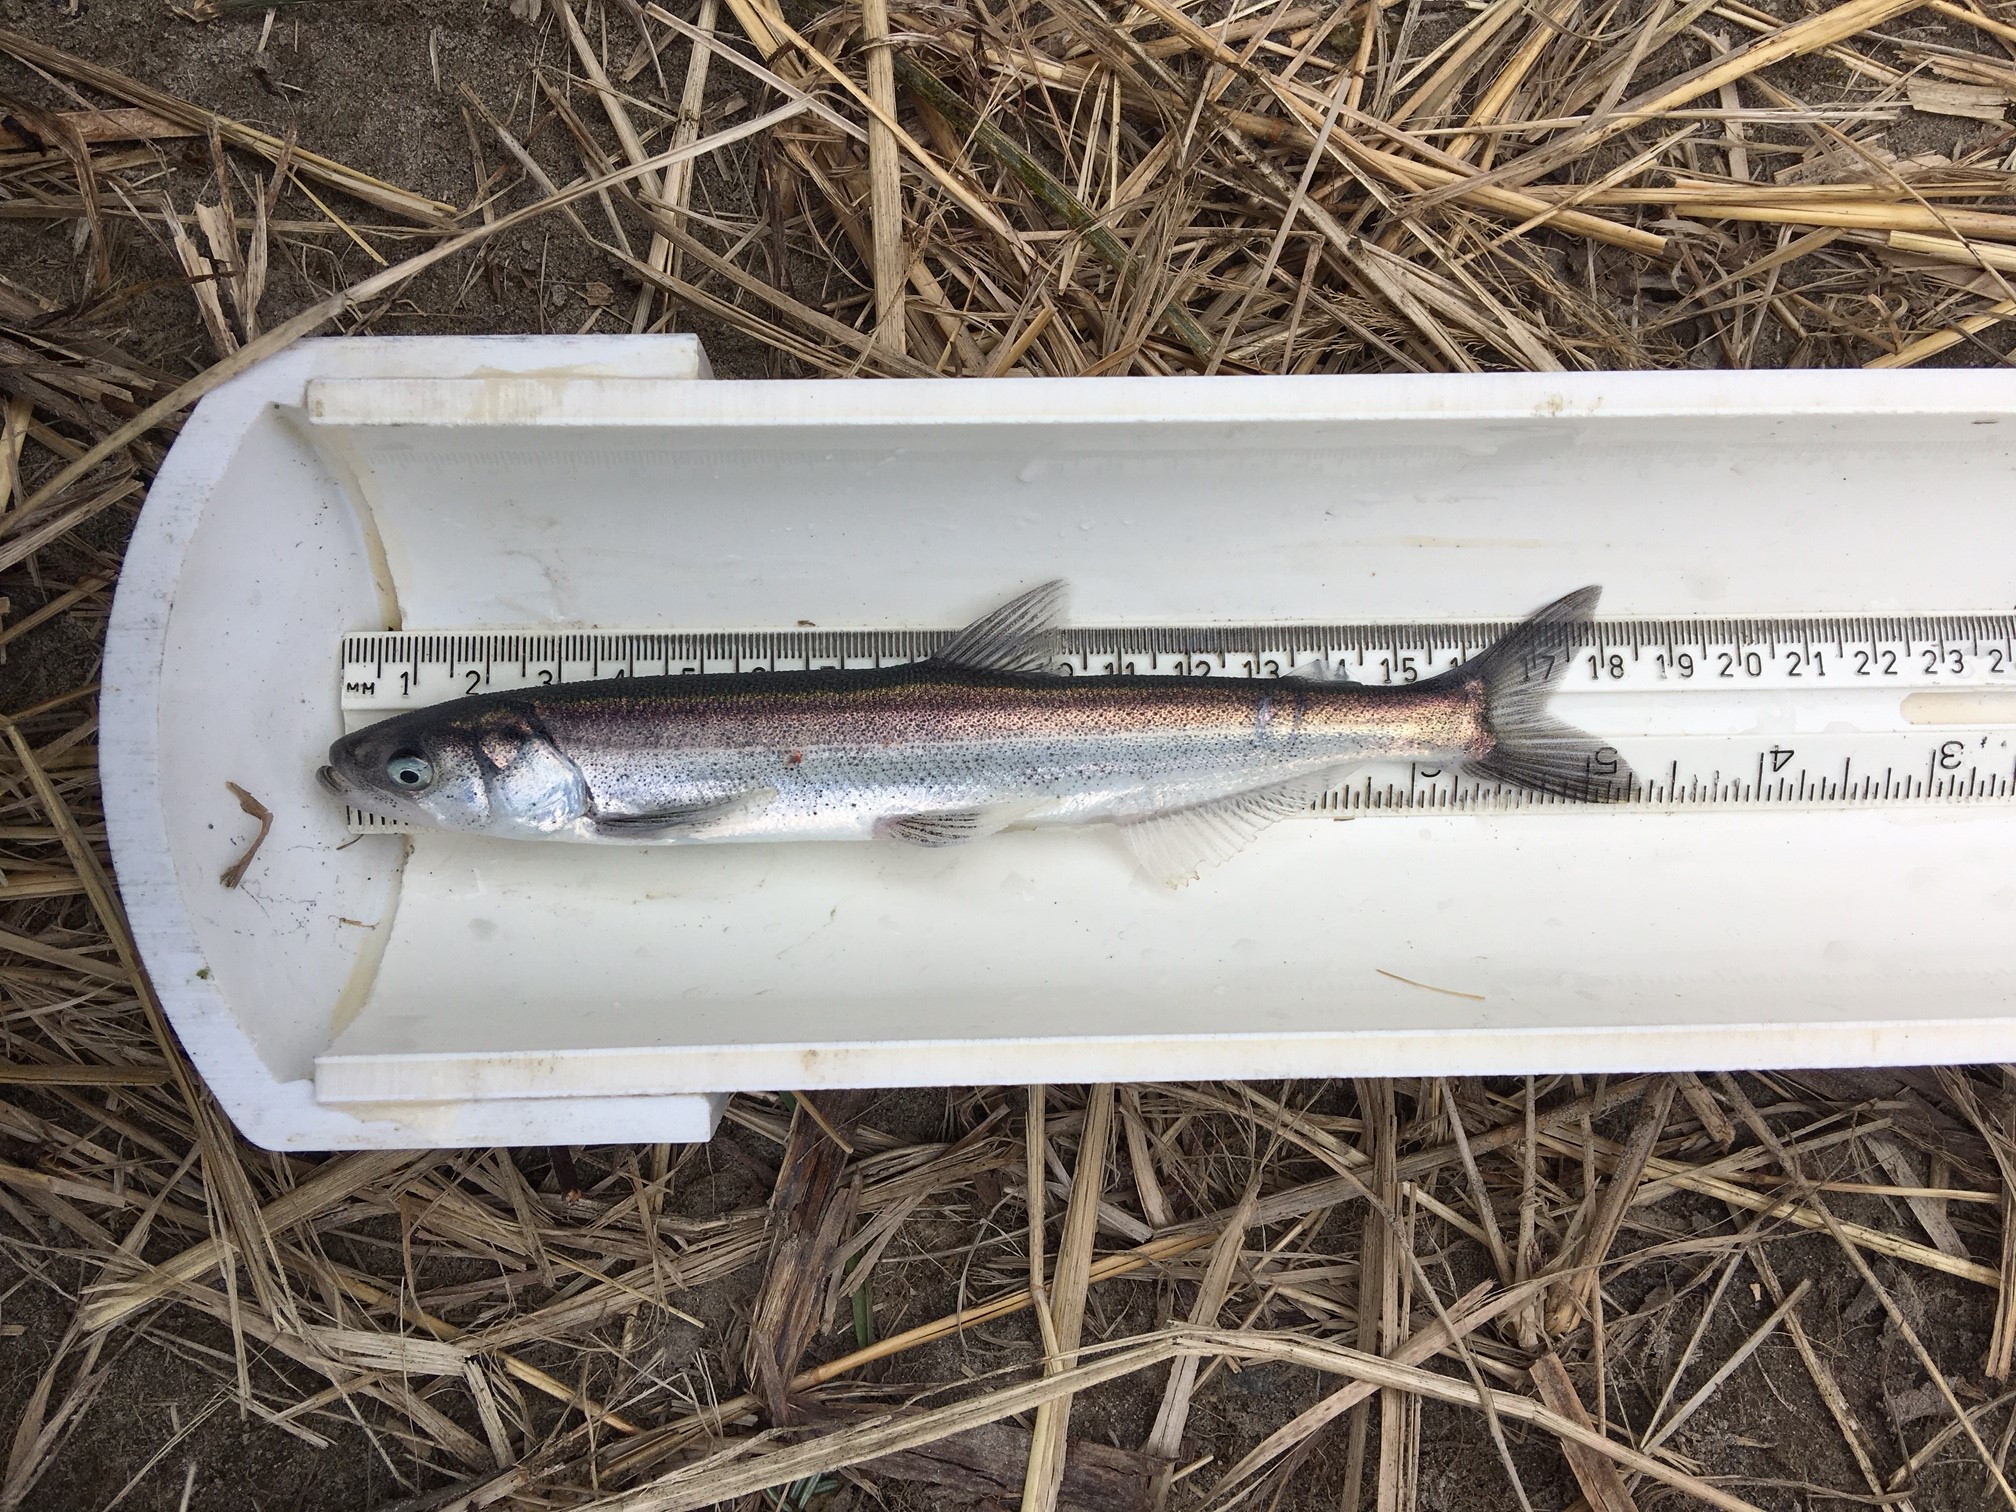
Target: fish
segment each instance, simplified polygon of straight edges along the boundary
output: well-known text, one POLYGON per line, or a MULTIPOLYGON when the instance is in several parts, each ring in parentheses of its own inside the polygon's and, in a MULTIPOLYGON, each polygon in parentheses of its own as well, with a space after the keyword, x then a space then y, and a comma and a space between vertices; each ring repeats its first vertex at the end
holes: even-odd
POLYGON ((1628 796, 1632 774, 1612 747, 1551 717, 1546 707, 1601 590, 1583 587, 1540 609, 1467 662, 1407 685, 1361 685, 1319 660, 1276 677, 1068 676, 1059 669, 1065 584, 1055 580, 1033 588, 958 632, 926 659, 889 667, 622 678, 468 696, 389 718, 336 740, 318 774, 322 786, 364 812, 416 826, 515 839, 635 844, 882 840, 932 848, 970 843, 1012 827, 1115 825, 1145 872, 1174 886, 1231 857, 1276 820, 1306 810, 1356 762, 1397 759, 1454 767, 1561 800, 1602 803, 1628 796))

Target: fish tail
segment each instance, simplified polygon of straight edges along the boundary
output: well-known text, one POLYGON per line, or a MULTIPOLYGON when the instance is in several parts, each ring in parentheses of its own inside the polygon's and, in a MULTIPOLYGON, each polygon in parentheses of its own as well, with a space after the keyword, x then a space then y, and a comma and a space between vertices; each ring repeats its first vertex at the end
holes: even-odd
POLYGON ((1549 715, 1547 705, 1574 653, 1578 629, 1592 619, 1601 588, 1592 586, 1577 590, 1540 609, 1469 662, 1444 675, 1453 685, 1482 685, 1482 721, 1488 749, 1469 762, 1475 772, 1536 792, 1584 802, 1616 802, 1630 795, 1633 774, 1612 746, 1549 715))

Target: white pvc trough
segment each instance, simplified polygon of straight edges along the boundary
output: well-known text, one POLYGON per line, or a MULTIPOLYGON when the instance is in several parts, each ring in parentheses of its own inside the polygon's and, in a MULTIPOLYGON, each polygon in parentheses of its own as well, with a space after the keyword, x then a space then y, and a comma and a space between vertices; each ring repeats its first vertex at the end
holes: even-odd
POLYGON ((1996 372, 787 383, 714 383, 690 338, 427 338, 306 342, 203 401, 149 496, 117 593, 102 697, 104 789, 117 869, 139 943, 178 1034, 233 1118, 260 1144, 289 1148, 704 1138, 734 1089, 1050 1080, 1621 1070, 2016 1059, 2016 810, 1446 816, 1277 825, 1253 851, 1175 894, 1141 879, 1105 833, 1014 833, 955 851, 856 845, 620 850, 349 833, 313 773, 339 725, 336 641, 345 630, 523 625, 658 627, 954 626, 1042 577, 1071 579, 1076 621, 1105 624, 1507 617, 1592 580, 1613 616, 2008 609, 2016 596, 2016 380, 1996 372), (252 834, 227 780, 268 804, 275 828, 239 890, 217 880, 252 834))

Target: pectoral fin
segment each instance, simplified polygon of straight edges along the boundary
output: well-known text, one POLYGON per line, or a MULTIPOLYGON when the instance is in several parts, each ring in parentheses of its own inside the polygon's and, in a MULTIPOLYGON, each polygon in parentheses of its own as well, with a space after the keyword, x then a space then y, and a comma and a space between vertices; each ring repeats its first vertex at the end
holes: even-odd
POLYGON ((1280 818, 1306 811, 1327 786, 1326 774, 1317 774, 1195 805, 1161 811, 1120 822, 1121 833, 1142 870, 1173 889, 1195 880, 1203 866, 1225 861, 1243 849, 1256 835, 1280 818))
POLYGON ((596 814, 591 821, 596 835, 603 838, 629 840, 664 839, 696 839, 730 821, 750 817, 765 810, 778 796, 778 790, 767 786, 729 795, 703 803, 677 806, 635 814, 596 814))

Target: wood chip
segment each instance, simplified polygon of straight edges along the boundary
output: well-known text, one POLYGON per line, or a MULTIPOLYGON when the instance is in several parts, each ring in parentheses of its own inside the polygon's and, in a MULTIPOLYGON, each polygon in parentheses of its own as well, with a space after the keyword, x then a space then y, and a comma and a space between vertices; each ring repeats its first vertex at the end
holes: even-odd
MULTIPOLYGON (((1614 1462, 1578 1443, 1563 1441, 1561 1448, 1584 1498, 1592 1512, 1637 1512, 1637 1506, 1614 1462)), ((1542 1401, 1553 1411, 1591 1431, 1596 1431, 1559 1356, 1550 1351, 1536 1360, 1529 1370, 1542 1401)))
POLYGON ((1920 77, 1911 79, 1907 85, 1907 95, 1913 109, 1925 114, 1974 119, 1998 125, 2007 124, 2009 106, 2016 101, 2016 94, 2004 88, 1951 82, 1920 77))

